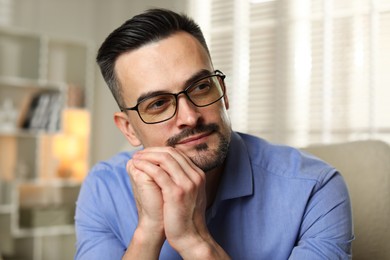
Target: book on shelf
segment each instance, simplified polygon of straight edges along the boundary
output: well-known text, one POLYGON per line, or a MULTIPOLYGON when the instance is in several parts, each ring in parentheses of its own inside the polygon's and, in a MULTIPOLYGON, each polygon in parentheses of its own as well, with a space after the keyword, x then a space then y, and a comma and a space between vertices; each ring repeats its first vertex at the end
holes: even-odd
POLYGON ((63 105, 63 99, 60 93, 56 91, 43 91, 35 94, 31 99, 30 103, 22 121, 22 128, 30 130, 42 130, 50 132, 58 131, 60 128, 61 117, 61 113, 63 105))

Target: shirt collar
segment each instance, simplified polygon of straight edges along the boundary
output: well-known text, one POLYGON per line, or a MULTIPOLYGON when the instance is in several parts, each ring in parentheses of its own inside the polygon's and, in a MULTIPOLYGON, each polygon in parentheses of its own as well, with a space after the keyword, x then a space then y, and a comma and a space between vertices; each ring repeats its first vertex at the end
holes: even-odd
POLYGON ((227 156, 225 167, 221 180, 218 191, 216 200, 218 201, 232 199, 252 195, 253 193, 253 177, 251 163, 246 145, 240 136, 236 133, 232 132, 231 142, 227 156))

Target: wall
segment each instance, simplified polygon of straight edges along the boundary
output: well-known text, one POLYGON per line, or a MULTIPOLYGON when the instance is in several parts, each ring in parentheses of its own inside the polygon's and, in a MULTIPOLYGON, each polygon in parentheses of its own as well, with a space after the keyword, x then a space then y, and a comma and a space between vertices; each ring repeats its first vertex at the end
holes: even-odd
MULTIPOLYGON (((126 20, 136 14, 148 8, 155 7, 161 7, 183 12, 187 9, 187 0, 136 0, 116 0, 112 1, 102 0, 28 0, 10 0, 14 6, 15 10, 12 21, 13 25, 27 29, 31 31, 51 35, 67 37, 91 41, 95 44, 97 49, 108 34, 126 20)), ((113 119, 113 113, 118 109, 107 87, 103 81, 96 65, 96 74, 94 94, 94 108, 92 112, 93 120, 91 146, 91 160, 92 164, 101 160, 106 159, 126 146, 126 141, 114 124, 113 119)))

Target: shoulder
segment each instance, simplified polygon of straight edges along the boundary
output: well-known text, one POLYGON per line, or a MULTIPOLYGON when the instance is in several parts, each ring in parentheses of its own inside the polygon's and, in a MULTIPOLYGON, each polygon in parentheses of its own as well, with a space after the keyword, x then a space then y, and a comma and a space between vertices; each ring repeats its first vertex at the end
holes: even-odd
MULTIPOLYGON (((100 256, 99 259, 103 257, 104 253, 98 247, 104 244, 108 246, 119 254, 124 251, 131 237, 137 218, 136 204, 132 192, 129 177, 126 171, 126 164, 133 154, 128 152, 121 152, 107 160, 99 162, 93 166, 83 183, 76 202, 75 224, 78 237, 78 258, 86 258, 80 255, 88 255, 95 254, 100 256), (124 226, 129 227, 126 229, 120 228, 124 226), (116 237, 114 240, 113 233, 116 237)), ((93 257, 86 257, 89 259, 95 258, 93 257)))
POLYGON ((126 167, 127 162, 132 156, 132 152, 121 152, 106 160, 102 161, 99 162, 92 167, 90 173, 88 174, 96 174, 102 172, 114 172, 126 167))
POLYGON ((322 182, 331 177, 338 171, 335 168, 322 160, 310 154, 293 147, 272 143, 258 137, 246 134, 240 134, 239 135, 247 148, 252 165, 252 167, 260 169, 267 174, 280 177, 307 180, 311 180, 317 182, 322 182))
POLYGON ((131 159, 133 152, 122 152, 115 155, 107 160, 101 161, 95 164, 91 169, 83 183, 83 186, 90 186, 96 189, 100 186, 104 186, 106 190, 107 189, 118 187, 117 185, 122 185, 122 183, 127 183, 128 177, 126 170, 126 166, 129 159, 131 159))
POLYGON ((94 165, 85 179, 82 184, 77 203, 78 208, 83 207, 84 209, 88 208, 92 213, 98 206, 101 215, 111 216, 114 220, 118 209, 123 207, 124 205, 128 206, 134 201, 124 198, 132 198, 132 191, 129 177, 126 170, 126 164, 133 154, 129 152, 121 152, 107 160, 98 163, 94 165))

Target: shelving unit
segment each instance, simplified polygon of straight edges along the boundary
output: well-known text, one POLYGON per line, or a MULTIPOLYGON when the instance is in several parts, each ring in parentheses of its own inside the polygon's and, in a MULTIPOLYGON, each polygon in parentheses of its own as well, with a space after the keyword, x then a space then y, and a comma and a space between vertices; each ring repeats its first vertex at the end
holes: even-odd
MULTIPOLYGON (((60 173, 59 167, 61 163, 56 155, 56 142, 68 135, 64 121, 64 110, 77 110, 87 117, 92 106, 93 94, 93 54, 94 46, 90 43, 69 39, 64 39, 31 33, 14 28, 0 27, 0 255, 5 259, 31 259, 35 260, 50 259, 73 259, 75 237, 73 220, 76 200, 82 180, 82 174, 86 174, 86 167, 81 168, 81 175, 72 175, 72 169, 65 175, 60 173)), ((86 130, 81 131, 84 135, 76 141, 84 143, 87 149, 83 148, 81 160, 84 167, 88 162, 89 136, 85 136, 89 128, 89 121, 85 120, 86 130)), ((73 151, 78 153, 77 146, 72 146, 73 151)))

